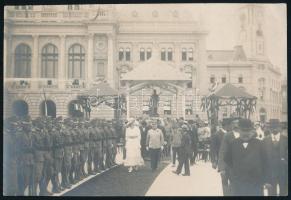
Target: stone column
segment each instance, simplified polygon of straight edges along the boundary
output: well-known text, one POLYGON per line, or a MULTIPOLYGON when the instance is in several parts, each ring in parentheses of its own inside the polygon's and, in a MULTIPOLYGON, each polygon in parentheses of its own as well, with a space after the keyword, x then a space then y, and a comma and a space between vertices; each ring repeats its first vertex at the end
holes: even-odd
POLYGON ((114 73, 113 75, 114 71, 114 55, 115 51, 114 53, 113 40, 113 34, 109 34, 107 35, 108 41, 108 49, 107 56, 108 54, 107 65, 107 82, 108 82, 110 86, 114 88, 114 73))
POLYGON ((66 70, 66 47, 65 49, 66 36, 64 35, 60 35, 60 43, 59 60, 58 71, 58 75, 57 77, 59 82, 58 84, 60 89, 64 89, 65 87, 65 81, 67 77, 66 70))
POLYGON ((39 47, 38 49, 39 43, 39 35, 33 35, 33 51, 32 60, 31 77, 32 79, 31 86, 33 89, 37 89, 38 81, 35 80, 39 78, 40 70, 41 69, 39 65, 39 47))
POLYGON ((89 84, 93 81, 93 77, 95 77, 95 74, 92 73, 94 63, 93 60, 94 55, 93 57, 94 51, 93 42, 94 34, 90 33, 88 36, 88 44, 87 59, 88 59, 87 62, 87 69, 85 73, 86 74, 85 78, 87 79, 89 84))

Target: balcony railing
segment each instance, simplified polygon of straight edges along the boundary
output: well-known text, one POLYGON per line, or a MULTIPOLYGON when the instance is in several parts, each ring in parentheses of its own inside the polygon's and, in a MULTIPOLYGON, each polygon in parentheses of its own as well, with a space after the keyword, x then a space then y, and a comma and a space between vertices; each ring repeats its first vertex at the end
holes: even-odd
POLYGON ((38 20, 42 21, 42 20, 46 21, 49 20, 58 21, 75 19, 79 20, 90 19, 108 19, 109 15, 108 16, 108 11, 105 10, 100 12, 96 11, 81 10, 67 11, 43 11, 23 10, 10 10, 8 11, 7 12, 7 17, 11 19, 28 20, 38 20))

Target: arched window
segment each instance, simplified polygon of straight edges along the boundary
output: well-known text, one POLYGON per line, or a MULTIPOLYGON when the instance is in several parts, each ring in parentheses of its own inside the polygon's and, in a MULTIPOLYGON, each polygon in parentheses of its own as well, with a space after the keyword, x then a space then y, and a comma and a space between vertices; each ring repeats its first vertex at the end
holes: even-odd
POLYGON ((31 77, 31 49, 28 45, 24 44, 21 44, 17 46, 15 50, 15 67, 14 76, 17 78, 27 78, 31 77))
POLYGON ((146 49, 142 48, 140 50, 140 61, 145 61, 145 50, 146 49))
POLYGON ((44 46, 42 50, 42 62, 41 77, 44 78, 56 78, 57 74, 58 62, 58 50, 56 46, 52 44, 48 44, 44 46))
POLYGON ((83 47, 79 44, 73 44, 69 49, 68 60, 69 58, 69 65, 68 69, 69 73, 69 78, 74 78, 79 79, 77 78, 82 78, 84 73, 85 59, 85 52, 83 47))
POLYGON ((119 50, 119 61, 122 61, 124 58, 124 50, 125 49, 121 48, 119 50))
POLYGON ((20 116, 27 116, 29 112, 28 104, 25 101, 21 100, 17 100, 13 102, 12 107, 12 111, 13 115, 20 116))
POLYGON ((147 50, 147 60, 151 58, 152 54, 152 50, 153 49, 149 48, 147 50))
POLYGON ((167 57, 168 55, 168 61, 172 61, 173 54, 172 49, 173 48, 168 48, 167 57))
POLYGON ((161 53, 161 60, 165 61, 166 59, 166 53, 165 48, 162 48, 161 53))
POLYGON ((51 116, 53 118, 57 117, 56 116, 56 104, 51 100, 46 100, 48 101, 43 101, 40 106, 40 111, 42 116, 51 116))

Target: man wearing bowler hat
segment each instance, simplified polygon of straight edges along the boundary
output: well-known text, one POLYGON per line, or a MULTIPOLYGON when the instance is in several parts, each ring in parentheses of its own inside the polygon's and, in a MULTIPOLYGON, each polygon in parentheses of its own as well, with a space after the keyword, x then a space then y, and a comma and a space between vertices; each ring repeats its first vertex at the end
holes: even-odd
POLYGON ((256 133, 252 125, 252 122, 248 119, 239 119, 238 130, 240 134, 239 138, 233 140, 230 145, 226 152, 224 159, 228 166, 230 166, 232 172, 232 176, 233 196, 262 196, 263 192, 264 160, 263 161, 264 156, 263 152, 262 143, 260 140, 256 139, 256 133))
POLYGON ((287 195, 287 191, 288 189, 287 185, 288 181, 288 143, 287 137, 281 134, 281 126, 279 120, 271 120, 270 123, 270 128, 271 134, 264 139, 263 143, 264 151, 266 154, 266 173, 265 180, 269 195, 274 196, 278 195, 283 196, 287 195), (279 187, 279 192, 277 191, 277 184, 279 187))

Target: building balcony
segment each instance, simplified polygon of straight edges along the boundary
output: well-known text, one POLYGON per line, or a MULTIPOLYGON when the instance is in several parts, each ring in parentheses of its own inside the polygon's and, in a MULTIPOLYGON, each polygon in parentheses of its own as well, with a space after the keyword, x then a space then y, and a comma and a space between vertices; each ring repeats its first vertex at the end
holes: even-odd
POLYGON ((27 78, 13 78, 11 79, 5 79, 4 83, 5 87, 9 90, 26 90, 31 88, 32 86, 32 84, 31 79, 27 78))
POLYGON ((69 80, 65 82, 65 88, 68 89, 74 89, 72 90, 77 89, 85 89, 87 84, 86 83, 84 80, 76 79, 71 79, 73 80, 69 80))
POLYGON ((23 20, 32 21, 30 20, 37 21, 46 21, 50 20, 55 21, 62 21, 71 20, 73 19, 79 21, 93 18, 92 19, 97 18, 95 19, 102 20, 107 19, 109 18, 108 11, 104 10, 98 12, 98 10, 91 11, 85 10, 81 10, 61 11, 44 11, 24 10, 8 10, 7 13, 7 18, 15 20, 23 20))

